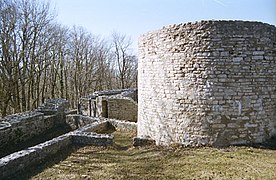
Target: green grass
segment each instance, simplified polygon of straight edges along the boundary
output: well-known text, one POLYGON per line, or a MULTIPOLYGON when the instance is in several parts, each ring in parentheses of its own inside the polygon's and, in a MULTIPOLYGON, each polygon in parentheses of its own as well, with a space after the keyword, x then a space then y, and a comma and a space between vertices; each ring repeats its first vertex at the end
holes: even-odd
POLYGON ((276 179, 276 151, 268 149, 260 149, 248 147, 232 147, 221 149, 206 147, 197 148, 163 147, 149 146, 136 148, 132 147, 132 140, 133 134, 118 132, 114 132, 115 140, 115 144, 110 147, 99 147, 87 146, 78 149, 64 160, 44 170, 38 174, 32 177, 32 179, 276 179))

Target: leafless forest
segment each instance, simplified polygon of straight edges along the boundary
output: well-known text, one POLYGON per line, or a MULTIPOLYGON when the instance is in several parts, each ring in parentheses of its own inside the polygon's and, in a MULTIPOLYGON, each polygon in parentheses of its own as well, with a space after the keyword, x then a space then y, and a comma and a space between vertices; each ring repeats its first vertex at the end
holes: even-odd
POLYGON ((43 3, 37 0, 0 0, 0 116, 4 116, 9 114, 31 110, 50 98, 65 98, 69 100, 72 108, 75 108, 79 97, 89 94, 94 91, 108 89, 124 88, 135 87, 137 79, 137 58, 131 51, 131 39, 125 35, 115 32, 108 38, 104 38, 94 35, 87 31, 82 27, 67 27, 57 22, 56 13, 52 9, 50 3, 43 3))

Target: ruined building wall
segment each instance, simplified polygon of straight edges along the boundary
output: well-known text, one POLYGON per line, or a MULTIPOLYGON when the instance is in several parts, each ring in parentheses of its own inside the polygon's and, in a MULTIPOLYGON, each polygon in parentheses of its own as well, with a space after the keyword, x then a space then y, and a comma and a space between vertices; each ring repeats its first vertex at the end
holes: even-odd
POLYGON ((61 99, 55 99, 48 101, 42 105, 35 111, 16 114, 11 115, 4 118, 0 119, 0 156, 4 155, 3 154, 3 149, 7 149, 8 146, 15 145, 26 142, 31 139, 45 132, 50 129, 57 127, 65 123, 65 112, 68 106, 68 101, 61 99))
POLYGON ((138 137, 155 140, 157 144, 164 144, 179 143, 187 145, 213 145, 224 146, 237 144, 260 143, 276 134, 276 26, 258 22, 232 21, 201 21, 201 22, 181 24, 164 27, 160 30, 143 35, 139 40, 138 95, 138 137))
POLYGON ((81 108, 82 114, 85 115, 98 117, 102 117, 114 119, 125 120, 133 122, 137 122, 137 114, 138 108, 137 99, 138 101, 137 93, 137 89, 123 89, 119 90, 99 91, 98 91, 89 96, 80 98, 81 108))
POLYGON ((129 98, 112 98, 108 99, 108 118, 118 119, 131 121, 132 122, 137 122, 137 114, 138 108, 137 103, 133 100, 129 98))

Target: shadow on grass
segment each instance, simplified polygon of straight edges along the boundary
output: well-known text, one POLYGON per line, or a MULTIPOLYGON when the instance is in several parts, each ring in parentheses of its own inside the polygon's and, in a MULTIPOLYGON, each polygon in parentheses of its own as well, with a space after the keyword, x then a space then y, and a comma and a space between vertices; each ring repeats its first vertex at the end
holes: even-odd
MULTIPOLYGON (((245 147, 249 147, 261 149, 268 150, 276 150, 276 137, 273 137, 269 139, 264 142, 260 143, 243 144, 237 145, 231 145, 231 146, 236 147, 240 147, 244 146, 245 147)), ((226 149, 230 146, 214 146, 214 148, 222 149, 226 149)))
POLYGON ((272 138, 262 143, 254 144, 251 146, 255 148, 265 149, 276 150, 276 137, 272 137, 272 138))

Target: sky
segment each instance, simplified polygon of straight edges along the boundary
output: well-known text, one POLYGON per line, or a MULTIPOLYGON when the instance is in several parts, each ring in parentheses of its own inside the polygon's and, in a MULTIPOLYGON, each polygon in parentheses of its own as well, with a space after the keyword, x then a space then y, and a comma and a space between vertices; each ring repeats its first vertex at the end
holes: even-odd
POLYGON ((70 27, 74 25, 83 27, 89 32, 95 35, 100 35, 106 38, 110 37, 113 32, 117 32, 131 37, 133 43, 132 47, 134 53, 137 53, 137 45, 139 36, 150 31, 161 29, 164 26, 188 22, 193 22, 203 20, 240 20, 259 21, 271 24, 276 26, 276 0, 50 0, 51 5, 55 10, 57 14, 57 19, 59 23, 70 27))

